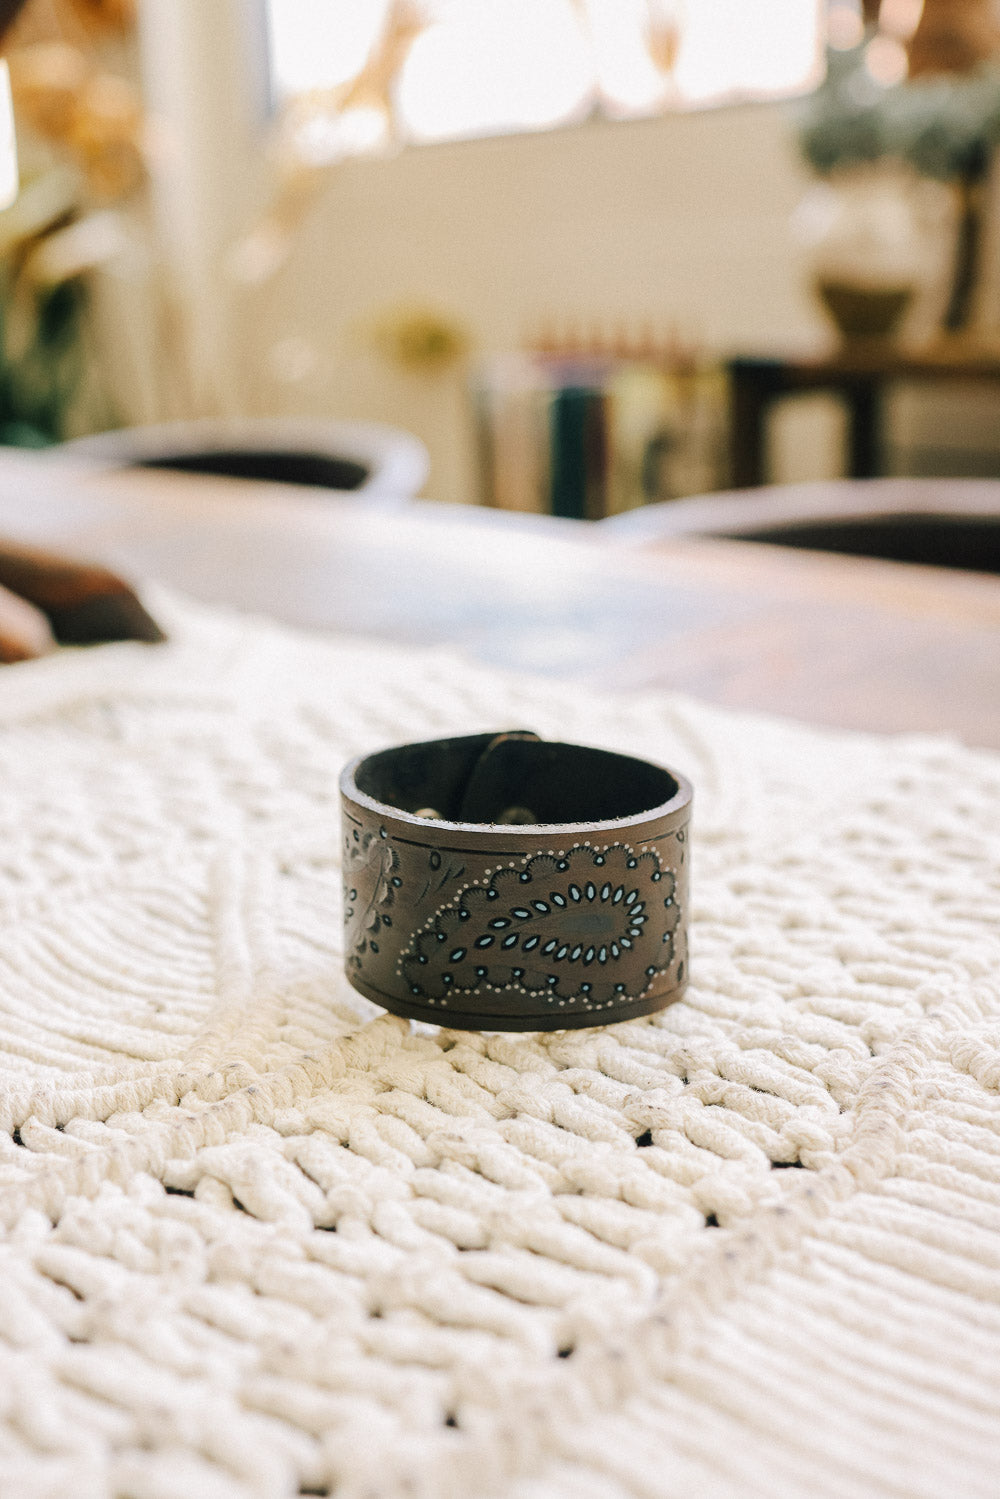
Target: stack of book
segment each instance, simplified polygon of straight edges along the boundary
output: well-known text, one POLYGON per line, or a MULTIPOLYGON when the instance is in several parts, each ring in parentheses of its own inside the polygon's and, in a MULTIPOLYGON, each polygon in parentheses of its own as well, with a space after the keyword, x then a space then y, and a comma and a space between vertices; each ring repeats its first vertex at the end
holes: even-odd
POLYGON ((474 383, 483 503, 499 508, 540 512, 578 519, 597 519, 648 503, 716 489, 725 484, 724 457, 725 398, 724 376, 710 366, 653 352, 541 348, 492 358, 479 368, 474 383))

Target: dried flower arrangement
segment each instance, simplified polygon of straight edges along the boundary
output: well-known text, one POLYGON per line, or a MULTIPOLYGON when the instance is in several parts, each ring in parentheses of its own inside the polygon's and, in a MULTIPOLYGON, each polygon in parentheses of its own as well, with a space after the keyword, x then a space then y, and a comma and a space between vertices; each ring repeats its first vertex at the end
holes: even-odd
POLYGON ((125 235, 120 209, 144 184, 143 115, 137 91, 124 76, 105 67, 104 52, 127 33, 134 19, 132 0, 31 0, 5 38, 20 157, 21 191, 12 206, 0 213, 0 442, 37 447, 63 439, 87 374, 88 275, 119 252, 125 235))
POLYGON ((900 0, 864 0, 864 25, 853 46, 828 48, 826 80, 797 111, 798 139, 804 158, 819 175, 828 176, 867 164, 886 161, 905 164, 919 175, 952 184, 956 199, 956 238, 950 296, 943 320, 945 331, 958 332, 968 324, 978 273, 986 181, 1000 140, 1000 66, 997 61, 999 37, 988 0, 928 0, 902 6, 900 0), (892 75, 894 58, 900 67, 895 79, 892 75))

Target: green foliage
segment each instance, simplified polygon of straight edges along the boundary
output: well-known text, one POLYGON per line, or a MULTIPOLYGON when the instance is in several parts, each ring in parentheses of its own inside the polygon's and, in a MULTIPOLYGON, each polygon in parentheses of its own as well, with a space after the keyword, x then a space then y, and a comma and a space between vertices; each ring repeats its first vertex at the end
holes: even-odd
POLYGON ((888 158, 906 162, 922 175, 943 180, 979 178, 985 174, 1000 137, 1000 72, 990 65, 965 76, 931 77, 885 88, 872 79, 864 65, 865 44, 849 51, 829 50, 827 77, 798 113, 799 142, 805 158, 822 176, 840 168, 888 158))
POLYGON ((86 304, 86 290, 80 278, 31 289, 15 289, 10 277, 0 277, 0 444, 40 448, 64 439, 69 411, 80 386, 83 369, 82 325, 86 304), (27 310, 20 306, 15 310, 15 297, 28 299, 27 310))

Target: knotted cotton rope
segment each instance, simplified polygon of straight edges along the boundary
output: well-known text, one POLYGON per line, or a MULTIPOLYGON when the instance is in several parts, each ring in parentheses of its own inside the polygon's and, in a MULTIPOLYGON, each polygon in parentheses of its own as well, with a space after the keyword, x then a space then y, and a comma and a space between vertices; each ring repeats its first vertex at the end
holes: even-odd
POLYGON ((591 699, 576 689, 486 672, 451 654, 305 636, 156 595, 169 644, 109 646, 7 668, 0 677, 0 1494, 35 1499, 265 1499, 312 1493, 351 1499, 661 1499, 749 1495, 913 1499, 996 1495, 1000 1428, 1000 758, 934 738, 872 739, 735 715, 671 696, 591 699), (685 769, 697 786, 691 988, 663 1014, 615 1027, 536 1036, 448 1032, 391 1019, 353 993, 342 978, 337 771, 346 758, 387 743, 510 725, 648 756, 685 769))

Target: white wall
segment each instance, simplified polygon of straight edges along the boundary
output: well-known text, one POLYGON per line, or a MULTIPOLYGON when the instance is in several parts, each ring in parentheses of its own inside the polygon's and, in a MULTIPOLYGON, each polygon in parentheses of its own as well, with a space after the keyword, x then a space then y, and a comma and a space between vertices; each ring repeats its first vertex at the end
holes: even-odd
POLYGON ((364 342, 364 323, 386 308, 400 303, 433 304, 469 328, 477 354, 509 349, 545 324, 598 325, 610 334, 620 323, 637 335, 645 323, 662 333, 671 327, 711 350, 751 349, 807 338, 822 327, 802 279, 789 231, 789 216, 804 187, 785 116, 778 106, 727 108, 642 122, 596 122, 565 131, 410 149, 387 161, 356 162, 338 169, 305 225, 291 262, 245 325, 258 361, 278 340, 297 336, 317 351, 317 365, 296 384, 283 386, 264 375, 264 404, 386 419, 414 428, 431 445, 433 466, 429 492, 447 499, 466 498, 474 490, 468 416, 460 378, 398 374, 364 342))
MULTIPOLYGON (((151 160, 151 220, 154 226, 155 254, 160 263, 161 320, 175 325, 172 330, 187 349, 186 369, 174 371, 173 394, 179 408, 163 414, 182 415, 184 404, 215 414, 237 406, 229 352, 229 314, 221 267, 226 248, 238 235, 262 190, 263 53, 256 3, 246 0, 140 0, 139 34, 144 96, 148 113, 151 160)), ((174 357, 171 348, 154 348, 153 359, 174 357)))
MULTIPOLYGON (((148 94, 167 144, 158 202, 177 285, 194 314, 195 400, 198 410, 378 418, 410 428, 428 442, 433 460, 427 493, 450 501, 477 497, 473 428, 465 373, 404 374, 376 352, 366 331, 380 314, 402 304, 434 306, 469 330, 476 358, 516 347, 545 325, 676 331, 714 353, 781 348, 830 336, 810 293, 788 222, 809 181, 798 160, 788 110, 779 104, 732 107, 629 123, 596 122, 548 133, 406 149, 391 159, 350 162, 329 174, 280 274, 263 288, 237 293, 223 269, 227 247, 265 202, 269 173, 257 58, 259 0, 141 0, 148 94)), ((774 477, 791 480, 838 472, 840 423, 821 397, 783 411, 773 430, 774 477)), ((925 394, 897 401, 897 427, 914 447, 941 426, 925 394)), ((983 424, 995 427, 992 399, 980 396, 983 424)))

